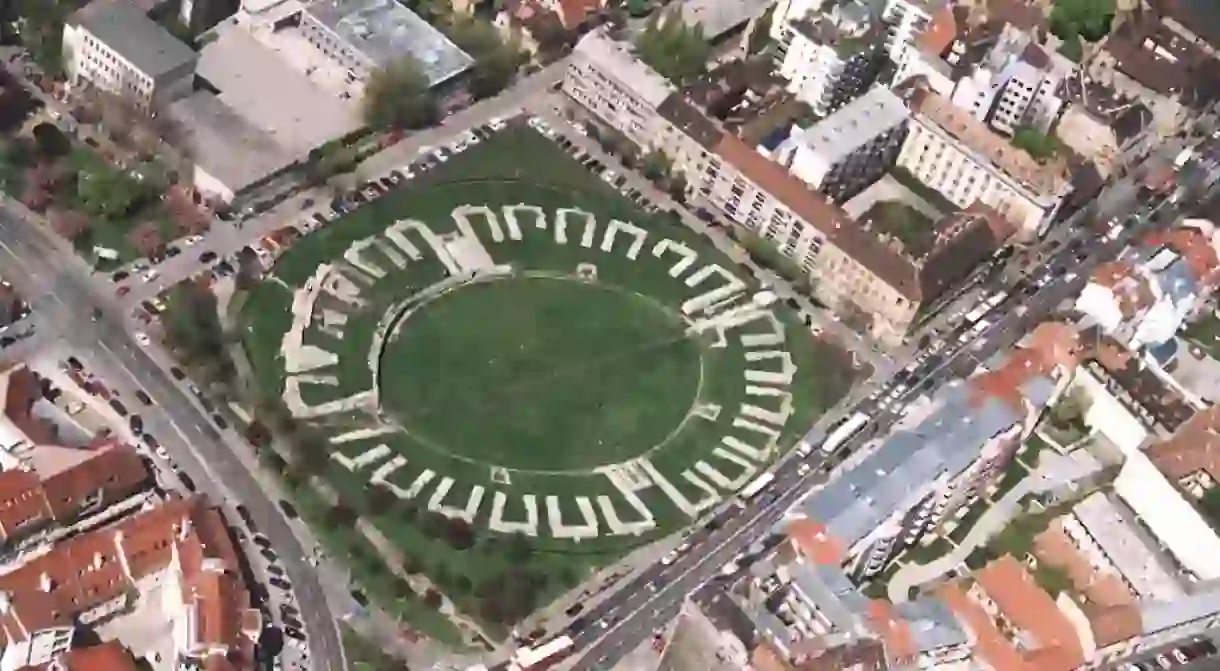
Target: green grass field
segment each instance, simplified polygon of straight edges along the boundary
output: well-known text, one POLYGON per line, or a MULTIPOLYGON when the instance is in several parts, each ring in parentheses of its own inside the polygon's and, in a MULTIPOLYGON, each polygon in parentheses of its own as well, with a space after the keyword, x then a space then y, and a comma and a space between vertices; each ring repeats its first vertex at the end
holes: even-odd
MULTIPOLYGON (((521 520, 526 515, 521 495, 556 496, 563 520, 580 519, 576 497, 613 498, 625 521, 637 519, 608 478, 588 470, 643 455, 688 499, 698 499, 702 491, 682 476, 733 431, 739 408, 750 401, 743 378, 747 365, 740 336, 755 327, 745 327, 718 344, 712 335, 685 337, 677 306, 699 292, 668 274, 674 260, 658 261, 649 251, 659 238, 681 242, 699 254, 699 265, 716 262, 751 285, 754 281, 701 238, 667 216, 648 216, 541 136, 528 129, 510 129, 306 238, 278 260, 272 278, 251 289, 243 308, 244 345, 263 392, 279 394, 286 383, 279 345, 291 322, 292 287, 302 286, 320 264, 337 260, 352 243, 379 234, 394 221, 408 217, 428 223, 439 235, 454 229, 449 214, 458 205, 536 205, 551 213, 560 208, 578 208, 594 213, 601 227, 614 218, 645 228, 650 240, 636 260, 628 259, 617 241, 612 252, 580 247, 572 230, 567 245, 556 244, 552 232, 522 221, 523 239, 491 243, 485 227, 476 231, 495 262, 515 268, 513 277, 456 289, 413 311, 376 356, 382 413, 404 428, 402 433, 346 442, 334 449, 351 458, 383 443, 408 460, 390 481, 405 489, 426 470, 455 481, 445 502, 460 506, 476 487, 509 494, 504 520, 521 520), (596 282, 584 282, 572 276, 579 264, 596 265, 596 282), (696 418, 689 412, 695 402, 717 410, 696 418)), ((638 492, 657 522, 654 532, 637 537, 603 535, 577 543, 541 534, 527 560, 507 557, 499 534, 479 531, 474 547, 459 551, 420 528, 418 511, 427 501, 370 514, 379 528, 409 555, 420 559, 465 611, 486 614, 484 594, 517 570, 542 578, 532 597, 542 604, 594 568, 642 543, 690 522, 655 486, 638 492)), ((374 384, 369 362, 379 319, 406 298, 444 278, 443 264, 429 254, 363 289, 364 309, 349 314, 341 340, 312 327, 303 341, 337 354, 342 364, 325 372, 338 378, 334 386, 306 385, 301 390, 306 403, 317 404, 368 389, 374 384)), ((777 435, 776 459, 848 390, 854 378, 849 356, 834 343, 812 338, 795 315, 781 307, 774 312, 784 327, 784 345, 798 371, 789 388, 792 413, 777 435)), ((369 471, 354 473, 336 464, 327 476, 346 500, 361 501, 367 496, 369 471)), ((323 428, 337 434, 355 425, 356 416, 332 415, 323 428)), ((491 507, 485 500, 475 520, 475 529, 485 529, 491 507)), ((549 513, 541 510, 544 531, 549 513)))
POLYGON ((584 469, 640 456, 641 451, 659 443, 682 421, 696 397, 700 382, 700 346, 685 336, 682 319, 648 299, 629 292, 583 282, 541 277, 498 281, 456 291, 429 304, 407 322, 399 337, 388 342, 382 356, 383 405, 419 442, 479 462, 526 470, 557 471, 584 469))

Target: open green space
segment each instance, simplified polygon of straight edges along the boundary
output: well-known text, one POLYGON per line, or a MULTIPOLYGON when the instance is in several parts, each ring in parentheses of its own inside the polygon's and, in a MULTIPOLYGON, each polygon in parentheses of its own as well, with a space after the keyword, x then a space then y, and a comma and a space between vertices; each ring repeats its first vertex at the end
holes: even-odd
POLYGON ((448 293, 407 318, 382 352, 380 375, 384 386, 383 407, 420 441, 482 463, 526 470, 565 471, 621 462, 659 444, 682 422, 697 394, 700 381, 699 344, 685 336, 681 318, 645 296, 576 280, 535 277, 490 282, 448 293))
MULTIPOLYGON (((542 136, 524 128, 510 129, 303 239, 277 261, 270 278, 251 289, 242 305, 243 343, 263 397, 278 397, 287 382, 280 345, 292 322, 293 290, 309 281, 321 264, 335 263, 352 244, 382 234, 393 222, 409 218, 425 223, 441 236, 457 232, 450 212, 462 205, 488 206, 493 212, 522 203, 539 206, 551 220, 560 208, 577 208, 595 215, 599 238, 611 220, 633 223, 648 235, 635 260, 627 258, 630 236, 617 237, 611 250, 580 244, 583 224, 569 223, 566 244, 557 244, 554 227, 519 214, 522 238, 493 242, 483 217, 471 217, 476 234, 494 263, 513 272, 484 283, 466 283, 430 301, 420 294, 447 277, 443 262, 427 251, 401 268, 377 258, 386 275, 362 287, 360 308, 346 308, 341 338, 314 324, 303 333, 303 343, 336 354, 340 364, 317 372, 335 376, 332 384, 302 384, 302 399, 313 406, 371 389, 377 369, 379 412, 404 430, 323 446, 351 459, 383 445, 407 460, 387 481, 405 490, 429 471, 434 476, 424 493, 406 501, 369 484, 372 467, 354 471, 327 459, 321 472, 344 502, 393 540, 411 565, 431 578, 464 610, 488 623, 508 625, 633 548, 692 521, 655 485, 637 491, 656 527, 637 536, 611 535, 602 516, 599 536, 576 541, 551 535, 552 514, 542 503, 552 497, 565 524, 582 520, 578 497, 610 499, 625 523, 641 519, 606 475, 592 469, 644 455, 686 500, 700 500, 696 463, 705 460, 731 479, 744 471, 712 455, 730 434, 754 445, 763 441, 736 428, 744 404, 780 408, 781 399, 747 395, 746 368, 779 369, 778 361, 748 364, 742 336, 769 331, 761 319, 728 332, 721 342, 714 331, 688 336, 679 306, 718 284, 693 288, 669 273, 678 257, 657 258, 652 251, 660 239, 682 244, 699 255, 692 269, 716 262, 756 291, 752 277, 670 216, 650 216, 588 173, 542 136), (507 494, 503 520, 526 518, 525 495, 538 498, 539 537, 489 530, 495 492, 507 494), (439 479, 453 479, 444 504, 461 507, 478 491, 487 494, 470 525, 429 511, 429 501, 439 479), (389 324, 406 307, 398 334, 381 341, 378 324, 389 324)), ((796 315, 781 306, 773 309, 796 372, 786 389, 792 404, 759 468, 776 459, 848 390, 855 376, 849 355, 834 343, 812 337, 796 315)), ((337 412, 311 423, 331 437, 358 427, 364 414, 337 412)))

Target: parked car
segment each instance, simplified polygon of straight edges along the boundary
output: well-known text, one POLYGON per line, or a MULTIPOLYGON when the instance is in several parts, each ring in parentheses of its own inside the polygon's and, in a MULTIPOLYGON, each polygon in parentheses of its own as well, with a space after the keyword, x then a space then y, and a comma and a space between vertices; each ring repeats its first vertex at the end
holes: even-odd
POLYGON ((200 255, 199 260, 202 263, 208 264, 214 262, 217 258, 217 254, 213 251, 205 251, 200 255))
POLYGON ((176 367, 171 367, 170 370, 171 376, 176 380, 182 381, 181 380, 185 379, 185 374, 180 368, 176 367))
POLYGON ((109 400, 109 404, 120 416, 125 417, 129 414, 127 408, 117 399, 113 398, 109 400))
POLYGON ((139 434, 143 433, 144 427, 143 421, 140 415, 136 414, 132 414, 129 418, 129 423, 132 433, 139 434))
POLYGON ((197 492, 197 487, 191 478, 185 473, 178 471, 177 474, 180 480, 189 492, 193 493, 197 492))
POLYGON ((299 518, 299 513, 291 503, 282 499, 278 502, 287 517, 294 520, 299 518))
POLYGON ((135 391, 135 396, 146 406, 150 406, 154 404, 150 396, 143 389, 139 389, 135 391))

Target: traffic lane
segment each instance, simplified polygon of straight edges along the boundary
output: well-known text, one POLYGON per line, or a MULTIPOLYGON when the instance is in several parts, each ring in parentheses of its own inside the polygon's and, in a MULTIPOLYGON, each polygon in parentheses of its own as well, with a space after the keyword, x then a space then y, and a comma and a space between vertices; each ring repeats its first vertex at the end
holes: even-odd
MULTIPOLYGON (((338 650, 338 637, 320 585, 313 568, 304 560, 305 554, 288 524, 251 475, 230 450, 221 447, 217 433, 202 417, 185 395, 145 353, 132 346, 125 333, 107 324, 108 328, 99 329, 99 341, 101 351, 113 357, 113 365, 126 369, 158 403, 179 434, 198 452, 201 472, 209 475, 211 480, 220 482, 250 509, 251 516, 281 556, 299 602, 314 658, 325 661, 331 668, 342 669, 342 657, 338 650)), ((170 453, 178 459, 183 459, 179 449, 170 453)))

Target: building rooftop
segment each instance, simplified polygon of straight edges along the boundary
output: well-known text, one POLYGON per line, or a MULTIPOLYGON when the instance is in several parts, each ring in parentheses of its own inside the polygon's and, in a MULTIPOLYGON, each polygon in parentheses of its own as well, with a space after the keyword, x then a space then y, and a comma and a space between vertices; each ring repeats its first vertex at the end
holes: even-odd
POLYGON ((115 2, 93 2, 74 13, 68 22, 85 29, 132 64, 137 70, 154 79, 197 60, 198 54, 176 38, 132 4, 115 2))
POLYGON ((1169 437, 1148 447, 1147 454, 1154 464, 1169 478, 1176 481, 1200 472, 1207 473, 1215 482, 1220 482, 1220 406, 1210 406, 1196 414, 1169 437))
POLYGON ((1215 100, 1220 94, 1220 63, 1204 49, 1182 37, 1155 17, 1122 23, 1109 37, 1105 48, 1114 58, 1117 69, 1142 85, 1164 95, 1178 95, 1188 105, 1205 103, 1215 100))
POLYGON ((386 67, 408 56, 418 64, 430 87, 436 86, 452 79, 469 69, 474 60, 439 31, 406 7, 395 0, 319 0, 304 10, 316 20, 334 32, 364 55, 378 67, 386 67))
POLYGON ((1040 671, 1071 671, 1086 661, 1072 622, 1056 605, 1054 599, 1038 585, 1022 563, 1010 555, 1006 555, 973 572, 976 583, 988 596, 1013 633, 1013 637, 1023 649, 1020 654, 1040 671))
POLYGON ((272 136, 256 126, 209 91, 200 90, 169 105, 167 112, 187 133, 186 142, 192 150, 192 160, 197 166, 235 192, 239 192, 287 166, 299 157, 275 142, 272 136))
POLYGON ((859 34, 843 29, 825 16, 813 18, 807 16, 789 23, 790 28, 812 42, 834 49, 840 59, 845 60, 857 54, 875 50, 881 44, 878 33, 870 32, 859 34))
POLYGON ((1192 504, 1185 500, 1182 493, 1158 470, 1144 453, 1136 452, 1129 455, 1115 481, 1115 491, 1140 519, 1144 526, 1182 567, 1200 580, 1214 580, 1220 577, 1220 566, 1214 559, 1220 555, 1220 538, 1192 504))
POLYGON ((1104 492, 1095 492, 1073 507, 1072 514, 1086 533, 1100 549, 1139 598, 1168 599, 1176 598, 1184 594, 1182 587, 1161 563, 1156 555, 1139 537, 1131 527, 1131 522, 1104 492))
POLYGON ((745 24, 755 17, 762 15, 771 4, 771 0, 687 0, 681 4, 680 13, 682 20, 687 24, 693 26, 697 24, 702 26, 706 38, 713 40, 745 24))
POLYGON ((828 165, 836 164, 854 153, 878 136, 906 122, 909 118, 909 112, 902 100, 889 89, 883 86, 877 86, 810 127, 793 135, 793 141, 803 144, 809 151, 814 152, 828 165))
POLYGON ((631 52, 627 44, 614 40, 607 36, 604 30, 596 30, 586 35, 577 43, 574 52, 592 62, 597 63, 598 67, 626 86, 637 96, 653 107, 659 107, 664 100, 678 89, 670 82, 635 57, 631 52))
POLYGON ((910 105, 917 119, 925 119, 941 129, 996 168, 1039 196, 1045 197, 1057 195, 1068 185, 1068 176, 1059 165, 1049 164, 1044 166, 1035 161, 1030 155, 989 130, 986 125, 974 118, 968 111, 953 105, 951 101, 925 88, 915 87, 911 93, 910 105))
POLYGON ((718 142, 711 148, 714 152, 762 189, 773 195, 791 211, 822 232, 830 241, 863 266, 901 294, 914 301, 921 300, 921 288, 917 275, 917 268, 913 262, 850 219, 845 212, 811 189, 781 166, 766 158, 732 134, 722 132, 718 142))

